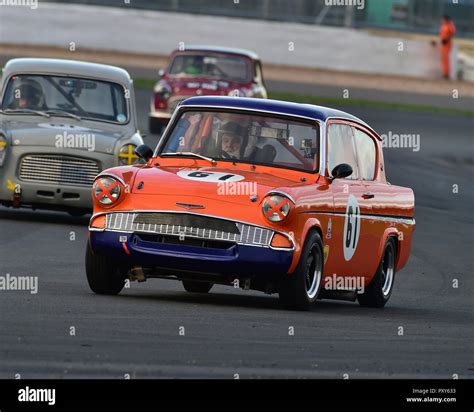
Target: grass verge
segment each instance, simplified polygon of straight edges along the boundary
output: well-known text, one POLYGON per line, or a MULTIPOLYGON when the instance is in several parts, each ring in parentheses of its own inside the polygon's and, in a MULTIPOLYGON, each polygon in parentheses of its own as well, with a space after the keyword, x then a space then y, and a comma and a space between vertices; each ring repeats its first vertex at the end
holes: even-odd
MULTIPOLYGON (((327 97, 312 95, 307 95, 289 92, 269 91, 269 98, 279 100, 320 105, 326 105, 336 107, 346 107, 351 106, 369 108, 378 108, 394 110, 404 110, 414 112, 440 113, 470 116, 474 116, 474 110, 466 110, 455 108, 443 108, 434 106, 413 104, 397 102, 388 102, 360 99, 347 99, 336 97, 327 97)), ((134 84, 137 89, 147 89, 151 90, 155 84, 157 80, 149 79, 143 79, 139 78, 134 80, 134 84)))

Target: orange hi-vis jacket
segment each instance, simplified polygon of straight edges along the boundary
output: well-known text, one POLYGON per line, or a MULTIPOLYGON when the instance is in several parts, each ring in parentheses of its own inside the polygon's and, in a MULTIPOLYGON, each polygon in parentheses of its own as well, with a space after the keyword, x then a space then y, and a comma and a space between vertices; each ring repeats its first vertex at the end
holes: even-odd
POLYGON ((456 33, 456 27, 452 21, 447 21, 449 22, 444 22, 441 26, 439 34, 440 38, 441 50, 441 59, 443 75, 449 78, 450 72, 450 54, 452 47, 452 40, 456 33))

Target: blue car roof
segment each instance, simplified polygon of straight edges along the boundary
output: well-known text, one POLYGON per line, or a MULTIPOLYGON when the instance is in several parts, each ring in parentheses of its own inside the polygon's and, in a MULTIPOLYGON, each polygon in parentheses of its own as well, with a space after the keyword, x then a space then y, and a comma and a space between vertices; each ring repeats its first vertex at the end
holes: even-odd
POLYGON ((277 113, 282 115, 299 116, 321 121, 325 121, 329 118, 337 118, 355 121, 369 127, 366 123, 354 116, 342 111, 317 105, 296 103, 268 99, 250 98, 215 96, 200 96, 189 98, 181 102, 180 107, 193 106, 229 108, 247 110, 252 110, 277 113))

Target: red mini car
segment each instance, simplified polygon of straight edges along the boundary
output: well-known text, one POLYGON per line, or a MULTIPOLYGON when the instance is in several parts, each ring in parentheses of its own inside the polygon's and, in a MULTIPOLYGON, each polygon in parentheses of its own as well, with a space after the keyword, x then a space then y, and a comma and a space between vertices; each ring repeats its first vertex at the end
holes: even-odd
POLYGON ((261 99, 205 96, 190 98, 180 104, 155 151, 143 145, 135 151, 147 164, 108 169, 96 177, 93 187, 94 213, 91 219, 86 262, 86 271, 90 287, 95 293, 114 294, 121 292, 126 278, 142 281, 151 278, 170 278, 180 280, 187 291, 207 293, 215 283, 279 294, 282 304, 287 308, 306 309, 319 298, 358 300, 362 306, 383 307, 391 296, 396 271, 401 270, 409 258, 414 227, 414 195, 412 189, 390 184, 386 179, 381 138, 370 126, 350 114, 323 107, 261 99))
POLYGON ((163 128, 168 122, 177 105, 185 99, 192 96, 209 95, 235 96, 261 98, 267 98, 267 91, 264 84, 261 61, 255 53, 246 50, 230 48, 202 46, 187 46, 185 50, 176 50, 172 52, 167 68, 159 70, 160 80, 154 87, 149 116, 149 129, 151 133, 161 134, 163 128))

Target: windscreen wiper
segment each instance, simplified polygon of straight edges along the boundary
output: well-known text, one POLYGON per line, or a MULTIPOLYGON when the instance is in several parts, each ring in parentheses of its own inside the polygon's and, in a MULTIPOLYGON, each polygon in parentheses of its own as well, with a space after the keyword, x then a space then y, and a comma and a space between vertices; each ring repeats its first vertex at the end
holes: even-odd
POLYGON ((13 113, 29 113, 43 116, 47 118, 50 118, 50 115, 47 113, 43 111, 31 109, 23 108, 25 109, 8 109, 0 110, 0 113, 8 114, 13 113))
POLYGON ((55 116, 65 116, 73 118, 79 121, 83 119, 79 116, 75 114, 71 113, 67 111, 59 110, 49 110, 45 113, 55 116))
POLYGON ((201 159, 209 161, 213 165, 215 165, 217 163, 215 159, 198 154, 191 152, 175 152, 173 153, 161 153, 160 156, 190 156, 197 157, 201 159))

